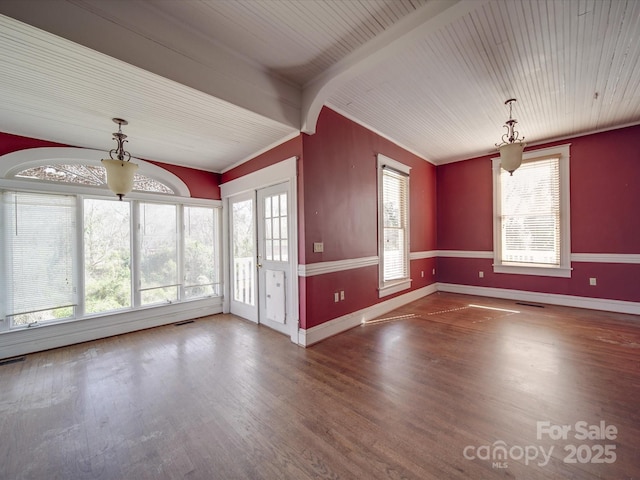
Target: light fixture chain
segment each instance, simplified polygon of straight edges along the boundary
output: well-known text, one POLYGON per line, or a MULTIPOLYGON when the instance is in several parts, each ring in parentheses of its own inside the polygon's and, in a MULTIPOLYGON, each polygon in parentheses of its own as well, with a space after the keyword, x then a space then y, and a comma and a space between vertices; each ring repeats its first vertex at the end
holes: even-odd
POLYGON ((503 134, 501 138, 503 141, 499 144, 497 143, 495 144, 498 149, 501 145, 514 143, 517 142, 523 142, 525 138, 520 136, 519 131, 515 130, 515 126, 518 122, 513 117, 512 111, 513 104, 517 99, 510 99, 505 102, 505 104, 509 105, 509 118, 503 126, 507 129, 507 133, 503 134))
POLYGON ((113 121, 119 125, 118 132, 113 133, 113 138, 117 143, 117 148, 113 149, 109 151, 110 158, 115 160, 116 159, 122 161, 130 161, 131 157, 130 153, 124 150, 124 143, 128 143, 127 135, 123 134, 121 129, 123 124, 127 124, 128 122, 122 119, 114 118, 113 121), (114 159, 114 154, 116 156, 114 159))
POLYGON ((115 193, 120 200, 134 188, 135 172, 138 168, 138 165, 130 161, 131 157, 130 153, 124 149, 124 145, 127 141, 127 136, 122 133, 122 125, 127 125, 128 121, 118 118, 111 119, 119 125, 118 132, 113 133, 113 138, 117 143, 117 147, 109 151, 109 155, 110 159, 102 159, 102 163, 106 169, 107 185, 111 191, 115 193))
POLYGON ((515 97, 505 101, 505 105, 509 105, 509 118, 503 126, 507 129, 506 133, 502 135, 500 144, 495 144, 500 152, 500 163, 501 167, 512 175, 515 170, 521 165, 523 157, 523 150, 525 146, 524 137, 520 138, 519 132, 515 130, 515 126, 518 122, 513 117, 513 105, 516 101, 515 97))

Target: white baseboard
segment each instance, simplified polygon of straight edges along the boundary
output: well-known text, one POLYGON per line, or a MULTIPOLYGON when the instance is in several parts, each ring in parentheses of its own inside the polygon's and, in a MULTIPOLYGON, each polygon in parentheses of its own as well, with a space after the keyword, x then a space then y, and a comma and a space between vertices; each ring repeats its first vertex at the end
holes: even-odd
POLYGON ((640 303, 633 302, 543 293, 504 289, 442 283, 436 283, 349 314, 342 316, 306 330, 299 329, 299 344, 306 347, 378 317, 395 309, 438 291, 506 299, 572 307, 640 315, 640 303))
MULTIPOLYGON (((35 352, 84 342, 215 314, 222 313, 222 304, 220 298, 151 308, 130 312, 126 312, 79 321, 47 325, 26 329, 0 333, 0 359, 13 357, 35 352)), ((299 329, 299 345, 306 347, 378 317, 395 309, 438 291, 573 307, 640 315, 640 303, 623 301, 485 287, 442 283, 436 283, 387 300, 358 311, 334 319, 306 330, 299 329)))
POLYGON ((395 309, 419 299, 423 297, 436 292, 436 284, 432 284, 427 286, 393 298, 376 304, 366 308, 331 320, 311 328, 299 330, 299 345, 306 347, 359 325, 366 321, 371 320, 395 309))
POLYGON ((547 304, 590 309, 640 315, 640 303, 634 302, 585 297, 581 297, 569 295, 555 294, 476 286, 442 283, 437 283, 437 290, 439 291, 490 297, 547 304))
POLYGON ((25 329, 3 332, 0 336, 0 359, 13 357, 50 349, 122 334, 215 314, 222 312, 221 298, 211 299, 147 308, 140 310, 124 312, 87 319, 39 326, 25 329))

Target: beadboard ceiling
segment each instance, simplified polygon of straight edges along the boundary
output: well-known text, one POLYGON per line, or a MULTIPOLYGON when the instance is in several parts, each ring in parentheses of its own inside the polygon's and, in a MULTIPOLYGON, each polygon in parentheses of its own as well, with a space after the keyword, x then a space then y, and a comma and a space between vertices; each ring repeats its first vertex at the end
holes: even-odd
POLYGON ((205 0, 0 0, 0 131, 104 150, 114 148, 112 116, 130 121, 124 129, 132 155, 220 173, 302 132, 313 134, 319 110, 324 104, 437 165, 494 152, 509 114, 504 100, 518 98, 514 110, 519 130, 529 144, 640 123, 640 0, 205 0))

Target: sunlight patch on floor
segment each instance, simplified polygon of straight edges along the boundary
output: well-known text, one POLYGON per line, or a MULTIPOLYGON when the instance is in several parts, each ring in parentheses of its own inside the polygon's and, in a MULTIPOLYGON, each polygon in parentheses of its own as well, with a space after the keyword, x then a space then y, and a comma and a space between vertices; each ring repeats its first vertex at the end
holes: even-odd
POLYGON ((501 308, 485 306, 473 304, 469 304, 468 307, 472 308, 476 308, 490 310, 503 312, 512 313, 520 313, 520 311, 501 308))
POLYGON ((406 315, 402 315, 390 317, 373 319, 368 321, 363 320, 362 324, 365 325, 377 324, 382 323, 400 320, 408 319, 417 317, 417 315, 413 314, 408 314, 406 315))

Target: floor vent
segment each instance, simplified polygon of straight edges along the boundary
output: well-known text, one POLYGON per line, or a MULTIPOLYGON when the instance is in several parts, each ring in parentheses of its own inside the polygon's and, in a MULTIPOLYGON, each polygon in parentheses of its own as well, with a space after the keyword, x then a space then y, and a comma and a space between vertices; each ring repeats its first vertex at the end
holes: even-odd
POLYGON ((517 305, 527 306, 539 308, 545 308, 545 306, 544 305, 528 303, 520 302, 516 302, 517 305))
POLYGON ((173 325, 177 326, 180 326, 192 323, 194 323, 194 320, 187 320, 179 322, 178 322, 173 325))
POLYGON ((26 356, 21 356, 19 357, 15 357, 2 360, 0 360, 0 366, 7 365, 24 361, 26 358, 26 356))

